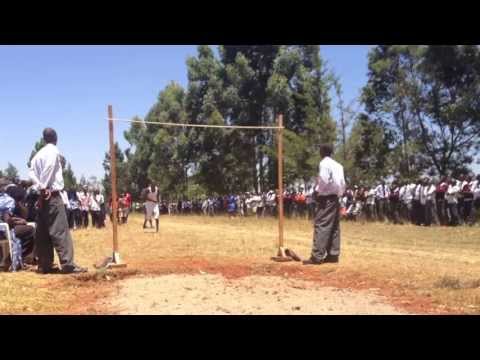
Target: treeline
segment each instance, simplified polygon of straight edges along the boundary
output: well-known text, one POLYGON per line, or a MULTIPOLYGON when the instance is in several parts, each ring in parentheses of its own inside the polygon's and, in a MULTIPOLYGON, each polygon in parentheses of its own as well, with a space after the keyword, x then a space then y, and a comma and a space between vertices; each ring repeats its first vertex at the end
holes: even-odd
MULTIPOLYGON (((273 46, 219 46, 217 50, 207 46, 199 46, 197 56, 187 59, 188 85, 186 90, 176 83, 169 84, 160 94, 158 99, 144 119, 148 122, 165 122, 199 124, 266 126, 275 125, 277 114, 283 113, 287 130, 285 134, 285 181, 290 184, 296 180, 309 181, 317 170, 319 158, 318 143, 336 140, 335 122, 331 116, 329 91, 334 80, 321 59, 319 45, 273 46)), ((147 186, 149 178, 158 185, 162 192, 174 195, 223 194, 232 192, 263 191, 277 187, 277 175, 275 145, 275 132, 266 131, 182 128, 164 127, 148 124, 132 124, 131 128, 124 134, 131 147, 123 153, 118 149, 119 189, 130 189, 134 195, 138 195, 141 189, 147 186)), ((109 190, 109 157, 107 153, 104 165, 106 172, 105 187, 109 190)))
MULTIPOLYGON (((187 60, 188 84, 186 89, 173 81, 162 91, 144 120, 148 122, 163 122, 220 125, 275 125, 276 116, 283 113, 285 125, 285 180, 286 185, 309 182, 317 173, 319 160, 318 147, 320 143, 329 141, 337 143, 337 158, 345 164, 346 176, 350 182, 369 184, 390 176, 403 180, 414 179, 424 174, 436 175, 455 174, 468 171, 480 142, 480 56, 478 46, 377 46, 369 52, 368 79, 358 100, 364 111, 356 113, 343 104, 341 85, 322 60, 319 45, 225 46, 214 48, 204 45, 198 47, 197 55, 187 60), (331 94, 337 97, 339 115, 336 120, 332 117, 331 94)), ((266 191, 277 188, 275 133, 271 131, 249 131, 164 127, 148 124, 133 124, 123 135, 130 145, 124 152, 117 147, 119 191, 129 191, 136 197, 151 179, 157 184, 162 192, 172 196, 237 193, 249 191, 266 191)), ((108 193, 110 189, 110 163, 108 152, 104 162, 105 173, 104 185, 108 193)))

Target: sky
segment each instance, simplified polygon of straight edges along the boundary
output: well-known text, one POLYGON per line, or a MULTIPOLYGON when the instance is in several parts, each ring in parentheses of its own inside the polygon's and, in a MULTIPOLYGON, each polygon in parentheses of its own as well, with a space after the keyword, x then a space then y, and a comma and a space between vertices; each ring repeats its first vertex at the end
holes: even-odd
MULTIPOLYGON (((196 55, 196 45, 126 46, 0 46, 0 143, 3 150, 0 157, 0 169, 5 169, 9 162, 16 166, 22 178, 27 178, 27 162, 34 145, 40 138, 44 127, 53 127, 59 135, 58 147, 72 167, 77 178, 95 176, 100 179, 104 176, 102 164, 108 145, 107 104, 112 104, 115 117, 129 119, 135 116, 144 117, 155 102, 160 92, 171 80, 187 86, 186 58, 196 55)), ((321 55, 341 80, 346 104, 358 97, 361 88, 367 81, 367 56, 370 46, 321 45, 321 55)), ((116 123, 115 137, 123 148, 127 145, 122 135, 128 124, 116 123)))

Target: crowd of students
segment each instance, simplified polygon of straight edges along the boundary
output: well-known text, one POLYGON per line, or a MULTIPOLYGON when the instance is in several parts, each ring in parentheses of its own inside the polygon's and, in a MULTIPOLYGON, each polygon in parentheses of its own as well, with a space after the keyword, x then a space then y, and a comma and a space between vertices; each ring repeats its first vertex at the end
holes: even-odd
MULTIPOLYGON (((414 182, 403 182, 394 181, 389 184, 382 181, 374 186, 348 186, 344 196, 339 198, 342 218, 349 220, 377 221, 381 222, 388 221, 394 224, 400 224, 409 223, 427 226, 433 225, 456 226, 464 224, 473 224, 478 221, 480 213, 480 176, 460 175, 457 180, 446 176, 438 182, 426 177, 414 182)), ((278 199, 277 192, 271 191, 259 194, 244 193, 221 196, 210 196, 194 200, 185 199, 173 202, 160 202, 160 210, 161 214, 182 215, 193 214, 211 216, 222 214, 227 214, 231 216, 244 216, 253 215, 260 217, 277 215, 278 199)), ((316 207, 314 186, 305 188, 293 189, 287 189, 283 195, 285 217, 299 217, 313 219, 316 207)))
POLYGON ((344 216, 348 219, 355 220, 362 217, 368 221, 383 221, 387 220, 395 224, 411 223, 417 225, 429 226, 431 225, 456 226, 464 224, 472 225, 477 221, 480 214, 480 174, 477 177, 462 175, 457 178, 445 177, 438 181, 434 181, 427 177, 414 182, 399 183, 395 181, 388 185, 383 182, 374 187, 360 187, 356 186, 348 188, 344 196, 341 200, 344 216))

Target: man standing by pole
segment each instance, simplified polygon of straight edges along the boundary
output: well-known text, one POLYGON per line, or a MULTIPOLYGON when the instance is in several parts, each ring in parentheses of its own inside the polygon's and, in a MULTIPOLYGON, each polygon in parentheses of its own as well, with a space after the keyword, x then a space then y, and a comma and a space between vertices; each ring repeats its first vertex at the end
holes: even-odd
POLYGON ((333 147, 331 144, 322 144, 320 147, 320 154, 322 158, 319 168, 319 176, 317 181, 316 192, 317 209, 314 221, 314 237, 312 254, 310 259, 303 262, 306 265, 317 265, 325 263, 338 263, 340 252, 340 213, 339 198, 345 191, 345 183, 343 166, 332 159, 333 147))
POLYGON ((66 274, 75 273, 82 273, 87 271, 87 269, 79 267, 74 263, 74 255, 73 242, 70 233, 64 205, 62 198, 60 194, 64 187, 64 182, 62 173, 61 156, 57 147, 57 135, 54 129, 48 128, 43 131, 43 138, 46 144, 32 159, 30 171, 30 176, 34 184, 40 192, 39 205, 39 211, 37 217, 36 244, 37 251, 39 272, 44 274, 51 273, 54 257, 54 247, 60 260, 61 272, 66 274))

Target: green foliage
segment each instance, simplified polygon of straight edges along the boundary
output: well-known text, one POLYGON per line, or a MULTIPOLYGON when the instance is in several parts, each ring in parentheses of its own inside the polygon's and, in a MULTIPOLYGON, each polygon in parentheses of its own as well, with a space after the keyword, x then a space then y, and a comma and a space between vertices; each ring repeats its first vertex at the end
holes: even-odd
MULTIPOLYGON (((332 82, 320 57, 318 46, 293 46, 283 45, 261 46, 219 46, 218 57, 210 46, 203 45, 198 47, 198 55, 187 60, 188 87, 185 91, 180 85, 172 82, 162 91, 146 117, 146 122, 165 122, 199 124, 268 126, 275 125, 277 114, 283 113, 286 128, 285 151, 286 174, 285 181, 307 180, 316 175, 319 160, 318 147, 321 142, 327 141, 334 142, 336 138, 335 124, 330 115, 330 99, 328 95, 332 82)), ((267 190, 277 186, 276 132, 270 131, 235 131, 215 128, 205 129, 174 127, 162 127, 146 124, 132 124, 130 129, 123 134, 130 145, 126 152, 125 176, 128 180, 126 185, 136 197, 150 180, 158 185, 162 193, 177 197, 200 192, 225 194, 229 192, 267 190)))
MULTIPOLYGON (((127 164, 124 153, 120 149, 118 143, 115 143, 116 164, 117 180, 117 193, 119 194, 128 190, 129 190, 129 180, 127 164)), ((105 176, 101 183, 103 186, 105 194, 107 198, 111 196, 111 165, 110 161, 111 157, 109 152, 106 152, 104 161, 103 165, 105 172, 105 176)), ((96 188, 100 185, 95 177, 91 177, 88 182, 83 175, 79 183, 83 188, 84 186, 96 188)))
POLYGON ((69 162, 66 167, 63 169, 63 173, 64 183, 65 189, 76 189, 77 185, 77 181, 73 171, 69 162))
MULTIPOLYGON (((390 145, 393 141, 391 132, 386 129, 382 124, 371 120, 367 115, 361 114, 358 118, 353 126, 350 136, 346 144, 347 148, 347 158, 344 164, 347 181, 357 184, 375 185, 380 179, 387 177, 390 171, 389 164, 390 145)), ((343 156, 342 152, 338 152, 337 157, 343 156)))
POLYGON ((401 177, 414 177, 426 172, 442 175, 452 172, 459 172, 473 162, 472 152, 480 147, 480 106, 478 89, 480 85, 480 49, 476 46, 459 45, 441 46, 378 46, 369 53, 369 80, 363 91, 363 100, 369 115, 389 126, 394 133, 394 145, 401 177))
POLYGON ((9 163, 6 169, 4 171, 4 175, 8 180, 12 182, 16 182, 18 179, 18 171, 16 167, 13 164, 9 163))

